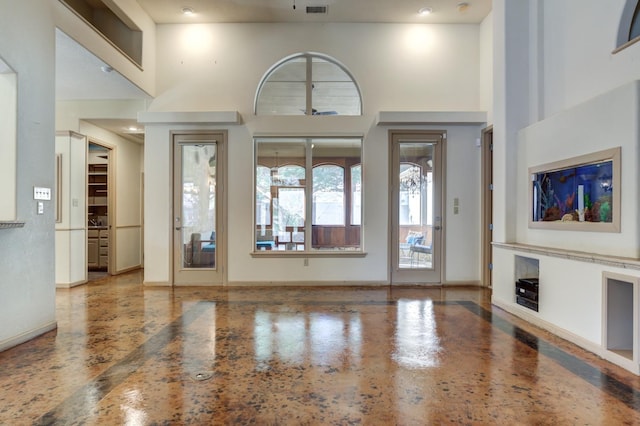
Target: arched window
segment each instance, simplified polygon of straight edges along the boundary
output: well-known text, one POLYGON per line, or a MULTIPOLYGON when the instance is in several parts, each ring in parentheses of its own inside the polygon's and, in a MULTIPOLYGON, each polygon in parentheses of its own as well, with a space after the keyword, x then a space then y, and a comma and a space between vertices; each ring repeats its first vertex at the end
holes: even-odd
POLYGON ((626 0, 626 1, 621 18, 617 38, 617 46, 613 53, 615 53, 640 40, 640 1, 636 0, 626 0))
POLYGON ((627 41, 630 41, 640 36, 640 1, 636 5, 631 22, 628 39, 627 41))
POLYGON ((255 101, 255 114, 260 115, 362 115, 362 104, 360 91, 354 79, 345 67, 332 58, 314 53, 304 53, 288 57, 273 66, 264 76, 258 88, 255 101))

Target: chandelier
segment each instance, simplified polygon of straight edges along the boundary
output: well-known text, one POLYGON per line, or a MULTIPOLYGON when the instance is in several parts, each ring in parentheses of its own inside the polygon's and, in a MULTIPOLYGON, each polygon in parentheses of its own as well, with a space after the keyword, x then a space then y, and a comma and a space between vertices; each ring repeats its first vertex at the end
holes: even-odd
POLYGON ((401 190, 407 191, 412 195, 420 192, 422 188, 423 178, 420 167, 416 165, 413 165, 407 169, 400 174, 400 186, 401 190))

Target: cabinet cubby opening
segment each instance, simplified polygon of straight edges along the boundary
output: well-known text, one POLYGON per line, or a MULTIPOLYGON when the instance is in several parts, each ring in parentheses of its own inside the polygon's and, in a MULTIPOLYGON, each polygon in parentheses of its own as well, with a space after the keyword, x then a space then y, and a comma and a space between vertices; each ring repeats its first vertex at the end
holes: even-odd
POLYGON ((638 288, 639 278, 604 272, 603 277, 603 345, 605 352, 605 358, 635 373, 640 375, 640 367, 638 363, 638 310, 639 306, 638 299, 638 288))

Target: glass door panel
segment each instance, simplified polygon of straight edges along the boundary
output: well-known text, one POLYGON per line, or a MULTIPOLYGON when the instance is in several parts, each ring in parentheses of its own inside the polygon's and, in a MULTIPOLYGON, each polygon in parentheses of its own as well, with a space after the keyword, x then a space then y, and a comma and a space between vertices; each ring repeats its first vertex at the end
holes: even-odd
POLYGON ((441 194, 442 177, 441 162, 441 154, 442 135, 438 133, 396 135, 392 136, 392 156, 393 160, 392 173, 393 202, 392 211, 393 223, 392 236, 392 281, 400 283, 428 283, 440 281, 440 266, 441 194))
POLYGON ((221 201, 220 190, 220 154, 222 135, 192 134, 194 135, 176 135, 174 141, 174 280, 175 284, 219 283, 223 281, 220 259, 222 244, 220 221, 221 201))
POLYGON ((182 197, 181 210, 182 220, 181 239, 183 248, 182 253, 182 268, 216 268, 216 208, 216 144, 181 144, 182 168, 181 179, 182 197))
POLYGON ((398 264, 400 268, 416 269, 433 268, 433 262, 431 250, 433 243, 433 184, 432 186, 434 144, 410 142, 411 143, 400 143, 399 150, 400 164, 398 177, 399 185, 398 209, 399 213, 399 219, 397 232, 399 236, 398 243, 398 264))

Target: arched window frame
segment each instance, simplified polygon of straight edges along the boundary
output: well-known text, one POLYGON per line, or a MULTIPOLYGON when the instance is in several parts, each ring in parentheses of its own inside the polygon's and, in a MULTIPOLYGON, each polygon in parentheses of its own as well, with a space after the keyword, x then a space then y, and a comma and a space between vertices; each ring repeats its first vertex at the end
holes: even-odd
POLYGON ((316 115, 313 106, 313 81, 312 68, 313 59, 316 58, 326 61, 340 68, 355 86, 358 96, 359 115, 363 115, 363 109, 362 94, 359 85, 349 70, 341 63, 332 57, 318 53, 312 52, 299 53, 286 57, 272 66, 262 77, 258 86, 254 100, 254 114, 258 115, 258 107, 263 88, 273 73, 286 63, 302 58, 306 58, 305 101, 305 107, 303 111, 304 115, 316 115))
POLYGON ((616 47, 613 51, 613 53, 617 53, 626 48, 637 43, 640 39, 640 33, 636 36, 632 36, 632 31, 635 25, 640 28, 640 0, 627 0, 623 9, 616 40, 616 47))

